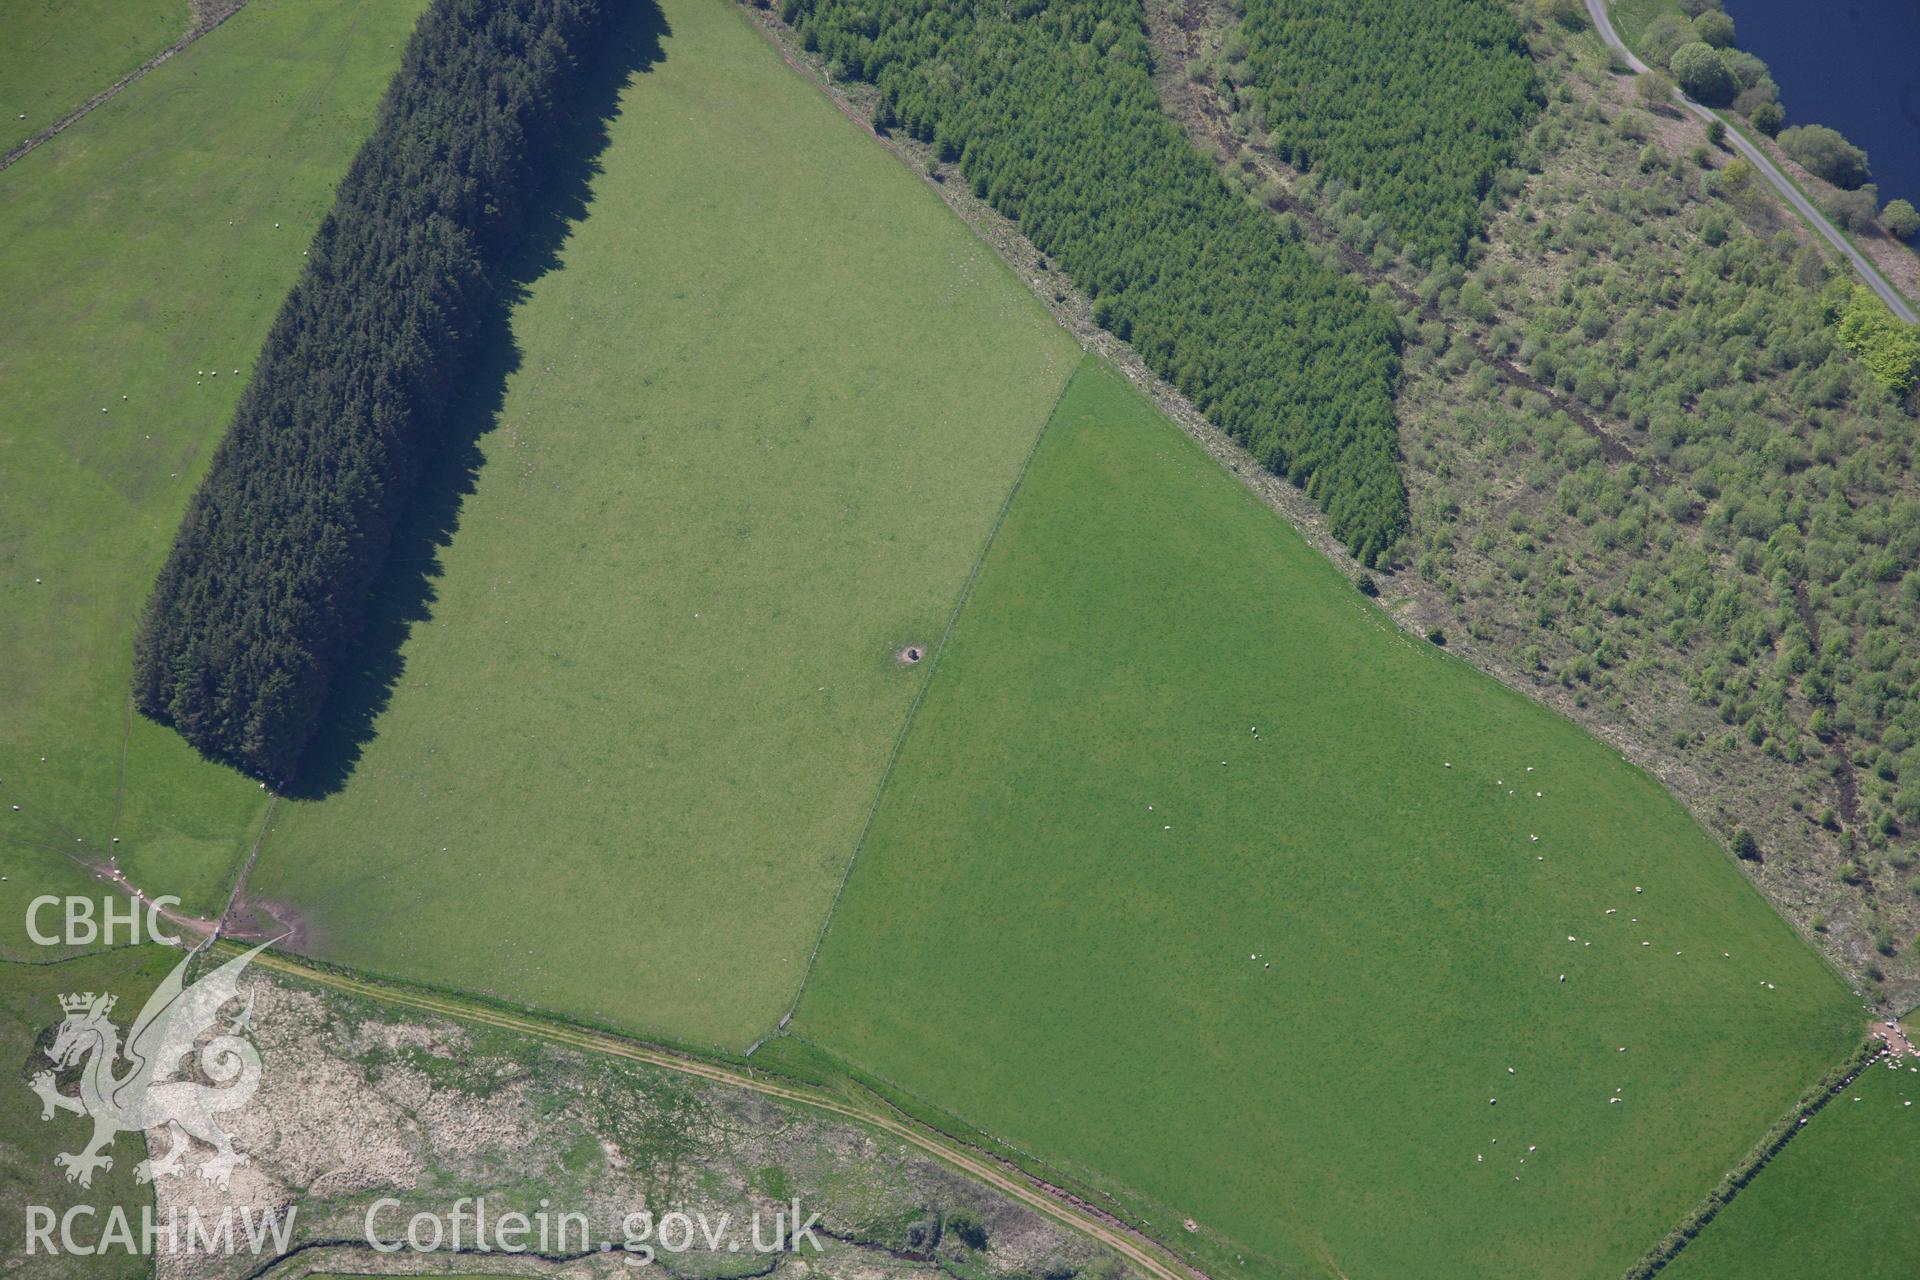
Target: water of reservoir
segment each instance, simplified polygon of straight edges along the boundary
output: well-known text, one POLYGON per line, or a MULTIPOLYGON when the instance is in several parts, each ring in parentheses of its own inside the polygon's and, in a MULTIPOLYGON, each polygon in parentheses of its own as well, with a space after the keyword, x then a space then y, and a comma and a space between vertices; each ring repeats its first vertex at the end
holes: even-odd
POLYGON ((1883 200, 1904 196, 1920 205, 1920 0, 1726 0, 1725 7, 1736 24, 1739 46, 1767 61, 1780 88, 1788 124, 1820 123, 1835 128, 1868 153, 1883 200))

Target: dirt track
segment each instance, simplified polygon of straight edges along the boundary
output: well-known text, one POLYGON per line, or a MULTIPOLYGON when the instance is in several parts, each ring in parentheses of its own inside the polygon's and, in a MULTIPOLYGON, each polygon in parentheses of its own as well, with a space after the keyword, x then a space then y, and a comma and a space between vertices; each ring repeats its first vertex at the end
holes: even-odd
MULTIPOLYGON (((867 1124, 911 1144, 953 1168, 1115 1251, 1155 1280, 1210 1280, 1204 1272, 1173 1259, 1157 1242, 1078 1198, 1031 1177, 1011 1164, 964 1145, 908 1119, 879 1102, 865 1107, 820 1091, 602 1033, 413 990, 385 985, 307 966, 279 953, 265 952, 253 964, 349 994, 450 1019, 489 1026, 730 1085, 867 1124)), ((238 952, 234 943, 221 946, 238 952)))

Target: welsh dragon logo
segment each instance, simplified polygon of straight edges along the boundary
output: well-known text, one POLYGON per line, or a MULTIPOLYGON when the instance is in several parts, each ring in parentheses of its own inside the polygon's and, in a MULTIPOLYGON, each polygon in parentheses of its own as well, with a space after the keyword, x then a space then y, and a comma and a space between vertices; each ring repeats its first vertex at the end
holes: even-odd
POLYGON ((243 1107, 257 1091, 262 1062, 255 1046, 240 1034, 250 1026, 251 1001, 221 1029, 220 1009, 236 997, 240 973, 268 943, 255 947, 188 987, 183 981, 191 956, 182 961, 146 1002, 123 1043, 109 1016, 117 998, 90 992, 60 997, 65 1015, 47 1055, 61 1071, 83 1062, 77 1099, 57 1091, 55 1070, 39 1071, 28 1084, 43 1102, 42 1121, 63 1110, 94 1120, 93 1136, 81 1152, 56 1154, 55 1164, 65 1168, 67 1180, 89 1187, 95 1171, 112 1169, 111 1149, 119 1132, 169 1129, 166 1155, 142 1161, 134 1173, 141 1183, 180 1173, 190 1138, 216 1148, 214 1156, 197 1166, 200 1177, 224 1188, 234 1168, 247 1162, 214 1117, 243 1107), (197 1065, 208 1086, 187 1071, 190 1056, 207 1032, 216 1032, 198 1050, 197 1065))

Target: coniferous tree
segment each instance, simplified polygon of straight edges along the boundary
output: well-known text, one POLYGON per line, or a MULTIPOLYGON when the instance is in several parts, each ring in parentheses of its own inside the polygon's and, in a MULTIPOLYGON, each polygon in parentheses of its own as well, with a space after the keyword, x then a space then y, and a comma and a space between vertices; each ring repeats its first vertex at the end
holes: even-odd
POLYGON ((385 562, 393 530, 441 433, 449 397, 473 346, 496 272, 556 151, 582 58, 602 31, 608 0, 436 0, 419 21, 371 134, 350 166, 309 251, 306 268, 274 321, 254 374, 156 582, 135 641, 134 697, 141 712, 171 724, 202 751, 279 781, 292 777, 341 661, 358 635, 371 585, 385 562))
POLYGON ((1021 0, 1009 5, 943 5, 914 0, 783 0, 782 11, 811 50, 880 88, 888 120, 958 164, 976 193, 1008 217, 1091 298, 1097 322, 1121 338, 1268 467, 1306 489, 1328 514, 1333 531, 1369 566, 1406 530, 1407 501, 1399 470, 1393 391, 1398 375, 1398 331, 1390 311, 1372 302, 1355 280, 1321 263, 1263 210, 1232 192, 1163 110, 1151 79, 1151 57, 1138 0, 1021 0))
POLYGON ((1481 206, 1544 101, 1519 24, 1504 0, 1445 0, 1421 5, 1399 0, 1248 0, 1244 28, 1248 57, 1229 77, 1247 108, 1258 112, 1270 131, 1266 141, 1282 159, 1356 187, 1368 209, 1378 214, 1422 257, 1461 258, 1482 224, 1481 206))

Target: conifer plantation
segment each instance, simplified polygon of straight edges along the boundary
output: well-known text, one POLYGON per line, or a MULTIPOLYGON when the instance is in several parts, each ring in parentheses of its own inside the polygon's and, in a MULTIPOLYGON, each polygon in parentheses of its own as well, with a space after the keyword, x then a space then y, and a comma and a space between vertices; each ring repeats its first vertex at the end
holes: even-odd
POLYGON ((1382 218, 1419 259, 1463 259, 1484 225, 1484 203, 1544 99, 1518 23, 1504 0, 1463 0, 1438 8, 1394 0, 1248 0, 1243 28, 1246 61, 1226 69, 1225 92, 1279 158, 1302 170, 1312 169, 1360 190, 1367 209, 1382 218))
POLYGON ((606 0, 436 0, 417 26, 373 132, 352 164, 310 249, 306 268, 271 329, 255 374, 160 572, 136 637, 133 692, 140 711, 172 726, 207 754, 278 781, 292 777, 339 665, 353 644, 397 523, 445 426, 446 406, 474 348, 500 265, 516 243, 526 209, 558 153, 581 63, 605 25, 606 0))
POLYGON ((1399 470, 1393 396, 1398 367, 1396 322, 1354 280, 1319 262, 1264 211, 1233 193, 1163 110, 1151 79, 1151 55, 1138 0, 1027 0, 1012 6, 931 6, 903 0, 784 0, 782 15, 842 78, 871 80, 884 95, 878 122, 937 145, 944 159, 957 161, 978 194, 1011 219, 1093 299, 1095 321, 1131 344, 1150 365, 1274 471, 1306 489, 1326 511, 1334 533, 1370 566, 1407 528, 1407 501, 1399 470))

